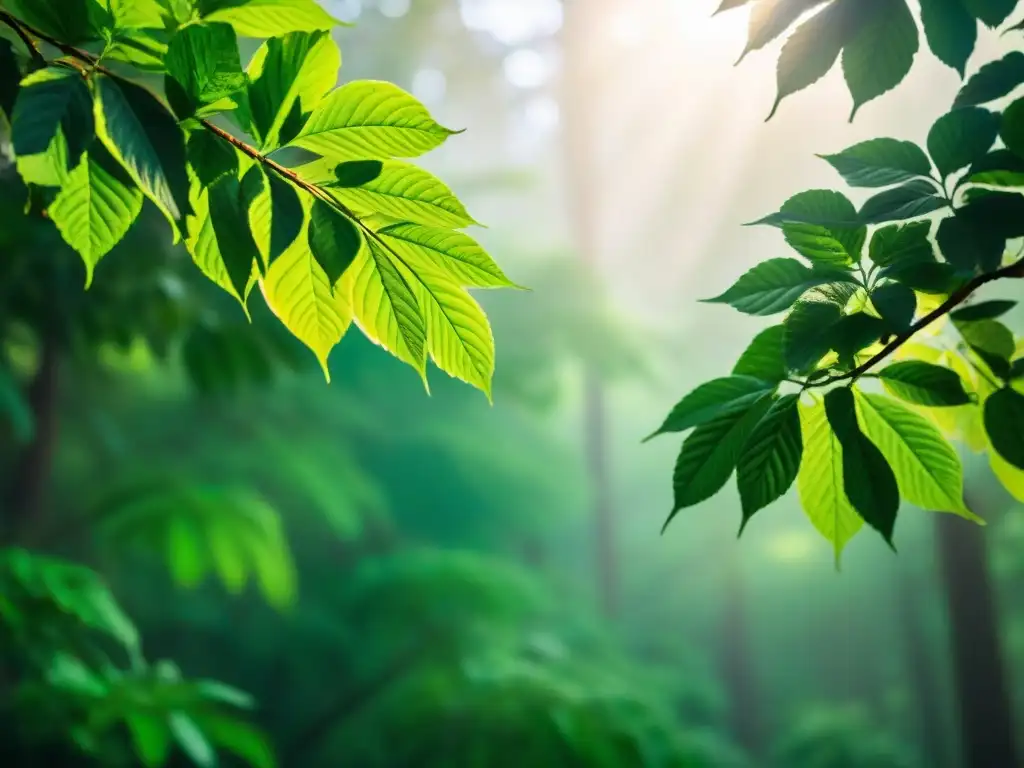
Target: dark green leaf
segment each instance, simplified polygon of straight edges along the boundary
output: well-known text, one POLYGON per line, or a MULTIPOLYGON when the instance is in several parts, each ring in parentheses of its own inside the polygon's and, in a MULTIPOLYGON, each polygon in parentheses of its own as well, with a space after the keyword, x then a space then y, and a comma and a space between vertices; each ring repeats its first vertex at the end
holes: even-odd
POLYGON ((795 480, 799 470, 803 452, 800 418, 798 410, 799 395, 789 394, 776 400, 758 423, 747 441, 737 462, 737 482, 742 503, 743 519, 741 533, 755 513, 783 496, 795 480))
POLYGON ((1024 378, 1024 357, 1014 360, 1011 365, 1010 378, 1015 381, 1024 378))
POLYGON ((297 191, 290 183, 272 174, 268 176, 271 202, 271 227, 269 263, 273 263, 298 237, 303 224, 304 212, 297 191))
POLYGON ((990 152, 971 166, 968 175, 968 181, 972 183, 1008 187, 1017 187, 1024 186, 1024 158, 1007 149, 997 149, 990 152))
POLYGON ((359 251, 363 241, 359 228, 353 221, 322 200, 315 199, 311 211, 308 238, 311 251, 316 261, 323 269, 332 288, 347 268, 351 265, 359 251))
POLYGON ((897 86, 908 75, 919 46, 917 25, 905 0, 871 0, 870 4, 861 0, 860 5, 870 6, 870 11, 865 11, 865 19, 844 47, 842 63, 846 81, 854 102, 850 117, 851 122, 861 106, 897 86))
POLYGON ((941 262, 898 262, 881 270, 879 276, 897 281, 918 292, 929 294, 945 294, 954 290, 958 282, 955 268, 949 264, 941 262))
POLYGON ((850 186, 871 188, 889 186, 921 176, 928 176, 931 172, 931 163, 923 150, 911 142, 880 138, 856 144, 839 153, 820 156, 836 169, 850 186))
POLYGON ((977 22, 966 10, 961 0, 921 0, 921 16, 926 37, 932 51, 938 59, 955 70, 963 77, 967 63, 974 49, 977 38, 977 22))
POLYGON ((715 495, 727 482, 751 433, 772 403, 772 396, 765 394, 750 407, 724 413, 717 418, 696 428, 685 440, 678 458, 673 476, 674 496, 674 505, 672 513, 665 524, 665 528, 680 509, 695 505, 715 495))
POLYGON ((699 386, 683 398, 673 409, 660 428, 645 440, 649 440, 658 435, 685 431, 693 427, 707 422, 727 412, 746 409, 766 394, 774 391, 777 385, 751 376, 732 375, 707 382, 699 386))
POLYGON ((187 156, 190 165, 201 185, 207 187, 211 185, 221 176, 225 174, 238 175, 238 156, 233 146, 206 130, 197 130, 189 137, 187 145, 187 156))
POLYGON ((248 285, 259 257, 259 252, 249 222, 246 201, 247 194, 235 175, 223 175, 209 187, 209 203, 210 217, 219 250, 231 283, 238 297, 244 299, 248 285))
POLYGON ((937 194, 936 187, 929 181, 921 179, 908 182, 898 187, 877 194, 866 201, 858 215, 865 224, 874 224, 911 219, 926 215, 946 206, 945 200, 937 194))
POLYGON ((969 12, 988 27, 994 28, 1003 23, 1013 11, 1017 4, 1017 0, 961 0, 969 12))
POLYGON ((6 0, 5 5, 18 17, 36 29, 71 45, 101 38, 102 22, 111 20, 105 17, 102 6, 94 0, 6 0))
POLYGON ((964 306, 951 312, 950 316, 954 321, 967 322, 995 319, 1003 315, 1017 305, 1017 301, 1007 300, 990 300, 964 306))
POLYGON ((324 186, 342 188, 352 188, 361 186, 374 180, 380 176, 384 164, 378 160, 354 160, 340 163, 335 170, 336 180, 324 186))
POLYGON ((899 264, 934 262, 935 256, 929 237, 931 222, 915 222, 903 225, 890 225, 876 229, 872 236, 869 248, 869 257, 874 264, 883 267, 899 264))
POLYGON ((834 65, 843 47, 853 34, 857 15, 856 1, 840 0, 831 4, 798 27, 789 37, 783 47, 777 65, 777 97, 767 120, 772 118, 784 98, 806 88, 824 77, 834 65))
POLYGON ((981 105, 1009 95, 1015 89, 1024 83, 1024 52, 1012 51, 1001 59, 982 66, 961 88, 953 104, 953 108, 981 105))
POLYGON ((841 363, 852 367, 854 356, 862 350, 878 341, 887 330, 887 323, 880 318, 861 312, 843 316, 831 329, 828 336, 831 347, 837 354, 841 363))
POLYGON ((842 446, 844 489, 851 504, 869 525, 876 529, 890 545, 900 502, 898 486, 895 475, 881 452, 863 433, 858 424, 854 397, 851 389, 844 387, 830 390, 825 396, 824 402, 829 423, 842 446))
MULTIPOLYGON (((186 98, 186 104, 176 108, 179 118, 185 118, 202 111, 202 107, 215 104, 222 99, 228 99, 240 91, 246 84, 246 77, 241 68, 236 37, 230 25, 222 23, 192 24, 182 27, 170 40, 165 62, 168 74, 181 88, 186 98)), ((235 108, 234 102, 229 101, 221 106, 227 109, 235 108)))
POLYGON ((1024 196, 1016 192, 1007 192, 979 189, 974 191, 984 193, 970 197, 968 203, 958 210, 957 216, 971 223, 976 231, 988 231, 994 236, 1004 240, 1024 237, 1024 196))
POLYGON ((899 333, 906 330, 911 326, 916 310, 917 301, 915 292, 910 288, 900 283, 890 283, 877 288, 871 293, 871 302, 884 321, 887 329, 890 333, 899 333))
POLYGON ((984 424, 993 448, 1004 460, 1019 469, 1024 469, 1024 395, 1010 388, 1006 388, 996 392, 984 402, 984 424))
POLYGON ((991 270, 994 261, 996 267, 1001 262, 1006 240, 993 231, 975 226, 972 220, 958 213, 958 215, 944 219, 940 222, 936 235, 936 241, 944 258, 959 271, 972 273, 981 268, 986 271, 991 270))
POLYGON ((930 130, 927 141, 929 152, 940 174, 944 178, 982 158, 991 148, 997 136, 999 128, 999 116, 979 107, 965 107, 951 111, 937 120, 930 130))
POLYGON ((1024 97, 1015 101, 1004 110, 999 131, 1001 137, 1007 149, 1011 151, 1020 158, 1024 158, 1024 97))
POLYGON ((121 79, 102 74, 95 77, 95 88, 98 101, 98 132, 106 147, 126 168, 142 191, 156 204, 171 222, 179 225, 190 211, 184 135, 179 125, 154 96, 142 87, 121 79))
POLYGON ((1003 324, 995 320, 983 320, 967 322, 954 320, 955 325, 971 350, 999 377, 1005 379, 1009 377, 1010 362, 1015 350, 1014 334, 1003 324))
POLYGON ((742 354, 733 369, 732 374, 740 376, 750 376, 770 382, 779 382, 786 378, 788 372, 783 359, 783 346, 784 326, 780 324, 768 328, 758 334, 742 354))
POLYGON ((13 149, 18 159, 19 170, 27 182, 59 186, 66 172, 76 166, 95 135, 91 96, 82 76, 76 71, 51 67, 34 72, 23 79, 15 104, 11 130, 13 149), (31 164, 24 162, 31 157, 31 164))
POLYGON ((892 364, 881 370, 878 375, 888 391, 907 402, 930 407, 967 405, 971 400, 959 375, 949 368, 920 361, 909 360, 892 364))
POLYGON ((799 301, 784 322, 784 358, 788 368, 803 372, 813 367, 831 348, 831 332, 841 316, 841 308, 836 304, 820 301, 799 301))
POLYGON ((718 297, 706 300, 710 303, 725 303, 744 313, 754 315, 770 315, 786 310, 809 289, 828 283, 847 280, 854 283, 853 276, 837 270, 813 269, 794 259, 780 258, 762 262, 739 278, 734 285, 718 297))
POLYGON ((22 79, 22 75, 18 60, 11 42, 5 39, 0 39, 0 109, 10 122, 13 118, 13 112, 15 101, 19 91, 19 84, 22 79))

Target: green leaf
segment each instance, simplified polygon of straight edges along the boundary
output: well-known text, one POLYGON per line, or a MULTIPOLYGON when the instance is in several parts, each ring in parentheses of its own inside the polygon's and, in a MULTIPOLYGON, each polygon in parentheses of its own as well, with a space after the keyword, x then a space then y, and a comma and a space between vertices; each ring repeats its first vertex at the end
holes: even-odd
POLYGON ((999 130, 999 134, 1007 148, 1020 158, 1024 158, 1024 97, 1010 104, 1003 112, 999 130))
POLYGON ((419 252, 427 259, 441 266, 450 273, 459 285, 466 287, 491 288, 506 287, 516 287, 487 253, 473 238, 463 233, 447 229, 407 223, 399 223, 382 228, 377 234, 393 249, 404 256, 409 248, 419 252))
POLYGON ((851 314, 842 316, 828 332, 828 339, 831 347, 837 354, 841 363, 852 367, 855 355, 865 348, 877 342, 886 331, 887 325, 883 319, 861 312, 856 312, 851 314))
POLYGON ((895 475, 881 451, 861 430, 858 423, 853 390, 845 386, 828 391, 824 399, 825 409, 829 423, 842 446, 843 477, 844 489, 850 502, 865 521, 879 532, 890 546, 900 502, 899 489, 895 475))
POLYGON ((141 762, 148 768, 158 768, 166 763, 170 755, 171 749, 171 736, 165 719, 161 716, 140 711, 126 713, 125 719, 137 755, 141 762))
POLYGON ((953 105, 954 108, 981 105, 1005 97, 1024 83, 1024 52, 1012 51, 1001 59, 986 64, 966 82, 957 95, 953 105))
POLYGON ((846 81, 854 102, 850 117, 851 122, 862 105, 896 87, 908 74, 919 47, 917 26, 905 0, 873 0, 869 17, 856 30, 844 47, 842 64, 846 81))
POLYGON ((964 405, 972 402, 959 375, 950 368, 916 360, 908 360, 891 364, 879 372, 878 376, 887 390, 896 396, 908 402, 929 407, 940 407, 964 405))
POLYGON ((479 305, 457 282, 453 276, 424 256, 421 251, 412 250, 404 253, 391 252, 400 271, 419 298, 421 312, 427 326, 427 349, 433 362, 443 371, 480 389, 490 400, 495 361, 494 339, 488 320, 479 305))
POLYGON ((993 448, 1001 458, 1018 469, 1024 469, 1024 395, 1011 388, 1004 388, 991 395, 984 403, 984 424, 993 448))
POLYGON ((383 163, 378 160, 354 160, 340 163, 335 169, 335 179, 324 186, 343 188, 349 188, 363 186, 377 179, 383 171, 383 163))
POLYGON ((967 305, 951 312, 949 317, 955 321, 967 322, 996 319, 1015 307, 1018 302, 1011 300, 989 300, 967 305))
POLYGON ((247 73, 251 82, 248 94, 248 123, 250 131, 261 143, 261 148, 266 151, 279 147, 283 125, 293 109, 305 119, 336 83, 338 71, 341 65, 341 53, 328 31, 310 32, 296 32, 280 37, 273 37, 258 48, 247 68, 247 73))
POLYGON ((667 527, 679 510, 700 503, 715 495, 727 483, 735 468, 744 446, 756 426, 772 404, 773 397, 767 394, 747 408, 726 412, 715 419, 696 428, 685 440, 676 463, 673 480, 674 492, 674 507, 663 529, 667 527))
POLYGON ((388 251, 372 241, 367 241, 368 248, 364 249, 351 267, 346 272, 342 282, 348 284, 354 316, 364 335, 419 372, 424 381, 427 349, 427 323, 420 306, 420 299, 388 251))
POLYGON ((0 39, 0 110, 9 122, 13 118, 15 101, 20 89, 20 82, 22 78, 21 68, 13 45, 10 40, 0 39))
POLYGON ((213 768, 217 765, 216 754, 211 745, 193 720, 182 712, 172 712, 169 717, 170 728, 175 739, 192 762, 202 768, 213 768))
POLYGON ((922 262, 897 262, 885 268, 879 273, 879 277, 895 280, 918 292, 929 294, 946 294, 953 290, 957 283, 955 269, 948 263, 920 261, 922 262))
POLYGON ((786 378, 788 373, 783 357, 784 326, 780 324, 768 328, 759 333, 743 352, 733 369, 733 375, 750 376, 769 382, 780 382, 786 378))
POLYGON ((967 179, 970 183, 1007 187, 1019 187, 1024 186, 1024 158, 1006 149, 997 149, 990 152, 973 164, 968 172, 967 179))
POLYGON ((899 492, 906 501, 925 510, 954 513, 977 522, 982 521, 966 507, 963 498, 963 470, 957 453, 936 428, 927 419, 884 396, 856 392, 857 406, 864 431, 873 444, 877 446, 895 474, 899 492))
POLYGON ((943 178, 979 160, 991 149, 999 130, 999 116, 979 107, 966 107, 953 110, 937 120, 930 130, 927 140, 928 149, 934 163, 943 178))
POLYGON ((839 153, 820 156, 837 170, 849 185, 855 187, 885 187, 922 176, 928 176, 931 172, 931 163, 922 149, 912 142, 881 138, 867 141, 854 145, 839 153))
POLYGON ((781 226, 788 244, 812 262, 827 265, 847 265, 859 261, 866 236, 866 229, 858 222, 856 210, 851 202, 841 193, 829 190, 810 190, 796 195, 786 201, 778 213, 767 217, 758 222, 781 226))
MULTIPOLYGON (((743 60, 748 53, 762 48, 777 38, 795 23, 806 12, 825 0, 763 0, 754 4, 751 13, 748 28, 748 40, 739 61, 743 60)), ((730 7, 744 4, 736 1, 735 3, 723 3, 718 12, 730 7)))
POLYGON ((937 194, 937 189, 930 181, 918 179, 906 183, 900 186, 877 194, 867 200, 862 207, 859 215, 864 224, 876 224, 911 219, 926 215, 946 206, 945 200, 937 194))
POLYGON ((150 198, 176 228, 189 211, 189 183, 187 175, 184 136, 176 121, 150 93, 141 87, 123 80, 100 74, 95 77, 97 133, 110 153, 119 160, 146 196, 150 198))
POLYGON ((329 284, 333 286, 355 259, 363 244, 363 237, 356 223, 336 210, 329 204, 316 198, 312 204, 308 233, 310 250, 327 277, 329 284))
POLYGON ((91 96, 82 76, 75 71, 50 67, 32 73, 23 79, 14 106, 11 130, 13 149, 18 162, 18 171, 27 182, 48 186, 59 186, 64 182, 67 172, 76 166, 94 136, 91 96))
POLYGON ((673 409, 659 429, 644 440, 663 434, 686 431, 691 428, 705 423, 727 412, 746 409, 766 394, 774 391, 777 385, 754 377, 734 374, 728 377, 719 378, 702 384, 683 398, 673 409))
POLYGON ((809 370, 831 350, 831 333, 841 317, 841 308, 833 303, 821 301, 799 301, 784 322, 784 358, 788 368, 802 372, 809 370))
POLYGON ((179 29, 169 42, 165 61, 168 75, 178 85, 176 90, 169 81, 166 90, 169 98, 179 90, 184 98, 171 100, 179 119, 198 114, 206 114, 202 108, 211 105, 232 108, 236 105, 230 99, 246 86, 246 76, 241 67, 235 33, 228 24, 220 23, 190 24, 179 29), (224 98, 229 100, 226 105, 218 105, 224 98))
POLYGON ((239 36, 261 38, 281 36, 291 32, 328 30, 342 23, 328 14, 315 0, 198 0, 197 4, 200 15, 205 21, 221 21, 230 23, 239 36))
POLYGON ((258 245, 268 265, 274 262, 295 240, 299 235, 303 227, 304 211, 298 193, 292 184, 272 173, 266 177, 268 183, 265 192, 255 199, 251 207, 249 216, 258 245))
POLYGON ((813 269, 794 259, 779 258, 764 261, 747 272, 730 288, 719 296, 705 301, 709 303, 725 303, 742 312, 752 315, 770 315, 786 310, 809 289, 831 282, 842 281, 854 282, 853 276, 837 270, 813 269))
POLYGON ((166 60, 169 36, 161 29, 117 29, 114 34, 103 56, 104 60, 112 60, 129 64, 145 72, 166 73, 166 60))
POLYGON ((964 322, 954 320, 955 325, 967 344, 992 370, 998 376, 1005 379, 1009 377, 1009 362, 1015 350, 1014 334, 1003 324, 995 320, 984 320, 964 322))
POLYGON ((783 47, 777 65, 777 97, 767 120, 774 116, 783 99, 806 88, 821 79, 832 69, 843 47, 852 35, 853 29, 849 22, 853 5, 847 0, 843 0, 831 4, 798 27, 789 37, 783 47))
POLYGON ((207 130, 197 130, 189 136, 186 150, 189 164, 201 185, 207 187, 211 185, 221 176, 227 174, 234 176, 238 174, 239 166, 237 151, 229 144, 207 130))
POLYGON ((72 45, 100 38, 104 19, 103 7, 94 0, 7 0, 5 4, 14 14, 34 28, 67 44, 72 45))
MULTIPOLYGON (((975 194, 970 197, 965 205, 957 210, 957 216, 970 222, 977 232, 985 232, 996 238, 1004 240, 1024 237, 1024 195, 1014 192, 974 189, 975 194)), ((994 270, 1001 260, 1002 252, 999 257, 992 259, 987 267, 994 270)))
POLYGON ((753 515, 785 494, 796 480, 802 458, 803 446, 800 417, 798 410, 799 396, 791 394, 779 398, 756 425, 737 462, 737 482, 741 499, 743 514, 741 533, 753 515))
POLYGON ((887 330, 892 333, 899 333, 910 328, 916 311, 917 301, 915 292, 910 288, 902 284, 895 283, 884 285, 875 289, 871 294, 871 302, 885 322, 887 330))
POLYGON ((995 28, 1004 22, 1014 10, 1017 4, 1017 0, 961 0, 969 12, 987 26, 991 28, 995 28))
POLYGON ((266 738, 261 732, 249 725, 236 719, 204 713, 199 723, 207 738, 220 748, 228 751, 242 759, 254 768, 275 768, 276 764, 271 746, 266 738))
POLYGON ((803 457, 797 478, 797 486, 802 507, 815 528, 833 545, 837 566, 846 544, 862 529, 863 520, 850 503, 844 490, 843 463, 843 449, 828 421, 823 402, 799 406, 803 440, 803 457))
POLYGON ((234 292, 243 302, 259 257, 259 251, 249 223, 247 196, 243 184, 235 176, 223 175, 209 189, 209 213, 218 248, 234 292))
POLYGON ((936 242, 945 260, 959 271, 973 273, 980 268, 986 271, 997 268, 1002 258, 1006 241, 990 228, 977 227, 961 210, 954 216, 945 218, 940 222, 936 234, 936 242))
POLYGON ((335 159, 417 157, 439 146, 454 132, 438 124, 431 116, 426 107, 405 91, 389 83, 376 81, 353 81, 335 90, 317 106, 301 131, 291 144, 335 159))
POLYGON ((166 8, 164 0, 109 0, 108 4, 112 12, 116 26, 120 29, 143 28, 149 28, 162 29, 174 23, 173 15, 170 9, 166 8))
POLYGON ((869 259, 878 266, 884 267, 899 263, 911 263, 935 261, 935 257, 929 237, 931 226, 930 222, 914 222, 902 225, 890 225, 876 229, 872 236, 869 247, 869 259))
MULTIPOLYGON (((316 355, 329 382, 330 378, 327 361, 330 351, 340 342, 352 321, 352 310, 349 297, 343 290, 334 290, 322 268, 317 263, 309 247, 308 237, 300 234, 269 267, 261 286, 268 305, 286 327, 316 355)), ((307 216, 302 224, 305 230, 309 220, 307 216)))
POLYGON ((961 0, 921 0, 921 17, 926 37, 932 51, 938 59, 955 70, 963 77, 969 59, 974 50, 977 38, 977 23, 965 8, 961 0))
MULTIPOLYGON (((404 221, 433 226, 459 228, 476 223, 462 204, 445 184, 425 170, 401 161, 389 160, 383 162, 381 175, 360 187, 351 188, 331 187, 328 191, 333 198, 360 215, 380 214, 404 221)), ((317 160, 295 169, 298 176, 315 185, 324 186, 335 180, 334 165, 329 161, 317 160)))
POLYGON ((99 142, 94 142, 82 161, 70 174, 48 210, 49 215, 64 239, 82 256, 86 269, 86 288, 91 284, 95 266, 125 235, 141 211, 143 198, 128 176, 99 142))

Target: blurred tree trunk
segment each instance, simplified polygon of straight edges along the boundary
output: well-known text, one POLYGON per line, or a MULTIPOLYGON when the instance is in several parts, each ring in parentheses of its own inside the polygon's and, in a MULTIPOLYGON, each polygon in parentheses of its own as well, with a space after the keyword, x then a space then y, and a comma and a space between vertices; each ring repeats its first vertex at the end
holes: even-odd
POLYGON ((744 579, 736 541, 730 538, 726 555, 726 578, 725 603, 721 637, 719 645, 721 674, 728 698, 728 720, 731 732, 737 743, 753 758, 761 758, 763 746, 759 715, 761 699, 758 692, 754 666, 749 640, 744 579))
POLYGON ((922 605, 924 591, 908 567, 904 566, 897 577, 897 595, 906 667, 912 691, 912 707, 916 713, 919 729, 921 754, 930 768, 947 768, 950 764, 950 741, 945 727, 947 720, 943 705, 945 699, 938 681, 936 661, 926 628, 925 615, 922 605))
MULTIPOLYGON (((595 103, 600 90, 592 81, 592 68, 595 56, 602 50, 601 38, 595 34, 595 21, 615 5, 612 0, 578 0, 566 4, 566 16, 563 30, 564 76, 562 91, 563 139, 568 160, 567 177, 575 240, 580 257, 591 270, 598 272, 599 228, 603 219, 598 192, 603 186, 594 170, 598 164, 594 128, 602 124, 595 103)), ((601 604, 606 616, 616 615, 618 598, 618 571, 615 524, 610 481, 606 398, 599 372, 585 363, 583 390, 584 439, 587 464, 591 479, 597 577, 601 604)))
POLYGON ((967 523, 954 515, 941 514, 936 516, 936 530, 940 572, 949 614, 954 677, 960 716, 961 751, 966 768, 1009 768, 1020 765, 1015 741, 1012 706, 1006 681, 1008 672, 1003 660, 993 586, 988 568, 987 546, 983 527, 967 523))
POLYGON ((37 522, 50 477, 57 439, 58 416, 57 411, 59 388, 59 347, 52 337, 46 337, 41 342, 39 366, 27 390, 27 401, 33 417, 34 431, 31 441, 25 446, 17 460, 9 482, 5 523, 16 536, 24 533, 24 528, 37 522))

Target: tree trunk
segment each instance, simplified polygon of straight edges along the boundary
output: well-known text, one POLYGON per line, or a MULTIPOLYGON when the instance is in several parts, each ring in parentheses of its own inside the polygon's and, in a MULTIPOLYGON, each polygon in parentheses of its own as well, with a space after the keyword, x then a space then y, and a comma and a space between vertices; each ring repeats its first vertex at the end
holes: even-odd
POLYGON ((960 717, 961 746, 965 768, 1013 768, 1020 765, 1015 743, 1012 707, 1006 681, 1008 671, 1004 664, 998 628, 998 616, 989 571, 984 529, 951 515, 940 514, 935 518, 940 571, 949 613, 954 678, 960 717))
POLYGON ((725 603, 720 646, 720 668, 728 699, 728 723, 735 740, 755 760, 762 756, 763 747, 759 716, 760 704, 753 660, 748 640, 749 636, 743 575, 736 542, 732 539, 725 555, 726 563, 725 603))
POLYGON ((5 521, 8 531, 17 536, 24 535, 26 527, 37 525, 48 485, 57 441, 59 377, 59 348, 53 340, 44 338, 41 345, 39 367, 28 388, 27 399, 34 421, 34 434, 32 440, 23 450, 16 463, 9 485, 5 521))
MULTIPOLYGON (((592 95, 598 92, 590 81, 588 66, 597 50, 592 32, 593 25, 609 7, 607 0, 567 3, 563 30, 564 80, 562 87, 563 139, 568 160, 567 175, 576 246, 581 260, 596 273, 598 265, 601 212, 598 194, 601 186, 593 171, 596 160, 593 126, 601 124, 594 112, 592 95)), ((611 495, 605 394, 599 373, 587 364, 583 374, 583 396, 584 444, 593 497, 593 517, 596 573, 601 607, 607 617, 614 617, 617 611, 618 570, 614 513, 611 495)))

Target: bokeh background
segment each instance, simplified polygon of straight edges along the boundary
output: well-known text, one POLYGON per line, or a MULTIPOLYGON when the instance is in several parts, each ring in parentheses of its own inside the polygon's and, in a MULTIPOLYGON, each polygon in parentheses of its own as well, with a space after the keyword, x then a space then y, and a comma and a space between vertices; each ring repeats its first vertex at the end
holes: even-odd
MULTIPOLYGON (((489 228, 475 232, 512 279, 532 290, 482 293, 499 348, 494 402, 433 370, 429 397, 415 374, 352 331, 332 355, 329 387, 314 360, 256 305, 251 336, 236 304, 184 274, 164 223, 151 214, 97 270, 95 286, 83 294, 78 258, 44 227, 19 217, 17 183, 4 176, 5 306, 39 306, 35 332, 5 323, 5 360, 13 379, 47 368, 21 405, 7 382, 2 467, 34 521, 30 544, 98 567, 140 628, 147 657, 173 659, 187 675, 219 679, 256 696, 255 720, 268 734, 284 768, 671 766, 682 768, 1012 768, 965 763, 959 755, 963 717, 1011 718, 1013 732, 1024 726, 1024 510, 995 481, 984 458, 966 454, 968 499, 988 527, 905 508, 897 526, 898 557, 868 531, 851 542, 837 571, 831 546, 816 533, 791 494, 759 516, 739 540, 739 498, 733 489, 679 515, 663 535, 678 439, 641 443, 679 396, 728 369, 760 326, 758 320, 698 300, 718 293, 755 262, 785 253, 776 231, 742 227, 804 188, 841 188, 832 169, 815 157, 878 135, 920 141, 957 92, 959 77, 922 50, 906 83, 848 120, 850 103, 839 73, 787 100, 769 123, 778 43, 734 66, 746 38, 746 10, 715 16, 713 0, 333 0, 324 6, 357 26, 334 32, 344 53, 343 79, 390 79, 414 93, 449 127, 467 130, 424 160, 489 228), (202 310, 183 348, 160 345, 186 285, 202 310), (131 261, 143 258, 168 262, 149 294, 130 282, 131 261), (84 317, 90 330, 47 353, 46 334, 84 317), (128 487, 130 510, 106 517, 94 511, 128 487), (1000 689, 963 683, 996 679, 1000 689)), ((1007 44, 984 31, 972 67, 1007 44)))

